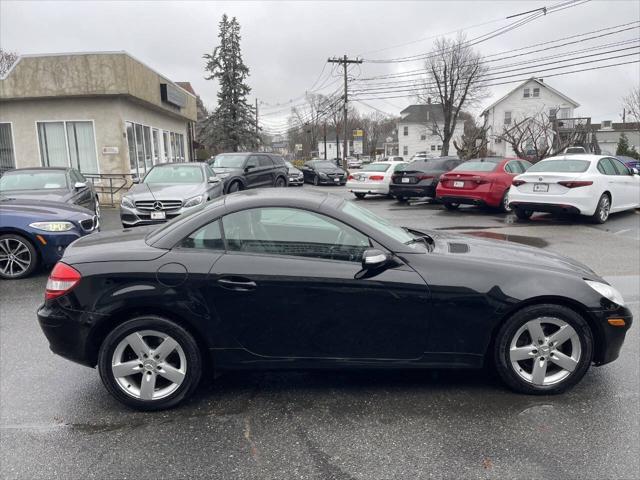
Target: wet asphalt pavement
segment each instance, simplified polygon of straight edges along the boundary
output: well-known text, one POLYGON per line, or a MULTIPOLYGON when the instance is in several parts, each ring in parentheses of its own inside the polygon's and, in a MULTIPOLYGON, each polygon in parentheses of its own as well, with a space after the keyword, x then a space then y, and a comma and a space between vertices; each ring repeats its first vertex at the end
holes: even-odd
MULTIPOLYGON (((195 396, 181 408, 159 413, 141 413, 129 410, 112 400, 103 388, 96 371, 69 362, 52 354, 35 320, 35 311, 42 300, 46 273, 25 280, 0 283, 0 478, 116 478, 161 479, 165 478, 276 479, 552 478, 601 479, 640 479, 640 363, 638 325, 630 330, 620 358, 612 364, 591 369, 577 387, 561 396, 537 397, 513 394, 485 371, 377 371, 355 372, 320 371, 276 373, 228 373, 202 385, 195 396)), ((633 212, 615 215, 602 227, 574 219, 539 216, 529 223, 516 223, 511 216, 471 208, 449 213, 425 202, 404 206, 392 200, 372 198, 360 202, 396 223, 417 228, 437 228, 521 242, 566 254, 590 265, 621 290, 637 320, 640 316, 640 214, 633 212)), ((116 210, 105 210, 103 226, 107 229, 118 227, 116 210)), ((345 189, 324 187, 347 197, 345 189)))

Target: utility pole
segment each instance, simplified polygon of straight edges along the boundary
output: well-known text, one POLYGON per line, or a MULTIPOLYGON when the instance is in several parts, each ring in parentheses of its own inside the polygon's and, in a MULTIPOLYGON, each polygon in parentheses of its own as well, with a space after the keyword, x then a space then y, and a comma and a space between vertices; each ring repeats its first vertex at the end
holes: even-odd
POLYGON ((326 121, 324 121, 323 130, 324 151, 324 158, 326 161, 327 157, 327 140, 326 125, 326 121))
POLYGON ((255 128, 256 140, 259 144, 259 132, 258 113, 258 100, 256 97, 255 102, 255 128))
POLYGON ((348 103, 348 87, 347 70, 348 64, 361 64, 363 60, 357 59, 349 59, 346 54, 341 58, 332 57, 328 59, 328 63, 337 63, 343 65, 344 79, 344 93, 343 116, 344 131, 342 159, 343 159, 343 167, 346 171, 347 167, 346 158, 348 154, 348 132, 347 125, 348 103))

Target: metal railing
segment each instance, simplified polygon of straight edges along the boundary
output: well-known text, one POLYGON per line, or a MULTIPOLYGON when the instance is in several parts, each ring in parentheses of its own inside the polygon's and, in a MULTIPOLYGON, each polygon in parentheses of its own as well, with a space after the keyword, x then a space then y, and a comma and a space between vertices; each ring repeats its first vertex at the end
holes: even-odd
POLYGON ((116 207, 119 203, 120 194, 127 191, 132 186, 132 174, 83 174, 84 177, 93 184, 95 190, 98 194, 102 205, 116 207))

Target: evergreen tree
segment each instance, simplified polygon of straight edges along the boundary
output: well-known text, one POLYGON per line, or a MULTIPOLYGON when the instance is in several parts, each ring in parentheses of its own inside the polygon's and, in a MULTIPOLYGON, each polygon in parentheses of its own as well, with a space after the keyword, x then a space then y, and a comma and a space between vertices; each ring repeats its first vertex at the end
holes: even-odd
POLYGON ((212 54, 205 54, 203 58, 207 61, 205 69, 209 74, 205 77, 208 81, 214 79, 218 81, 219 89, 217 94, 218 104, 210 122, 217 127, 212 130, 219 150, 237 151, 257 146, 258 140, 255 130, 255 119, 254 114, 246 99, 251 90, 246 81, 249 74, 249 69, 243 62, 240 45, 240 25, 234 16, 230 21, 225 13, 219 24, 219 44, 214 50, 212 54))
POLYGON ((629 151, 629 144, 628 139, 625 133, 621 133, 618 144, 617 145, 616 155, 628 155, 629 151))

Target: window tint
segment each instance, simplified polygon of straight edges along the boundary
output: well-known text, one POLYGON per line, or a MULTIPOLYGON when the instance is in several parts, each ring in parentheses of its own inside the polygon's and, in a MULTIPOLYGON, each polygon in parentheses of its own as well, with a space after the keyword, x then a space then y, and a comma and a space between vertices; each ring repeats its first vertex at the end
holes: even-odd
POLYGON ((505 166, 505 171, 509 173, 523 173, 524 171, 519 161, 513 161, 509 162, 508 162, 505 166))
POLYGON ((220 222, 217 220, 206 225, 190 235, 181 242, 180 247, 186 248, 217 250, 224 250, 224 246, 221 234, 220 226, 220 222))
POLYGON ((260 167, 272 167, 275 165, 274 164, 270 157, 263 155, 262 154, 259 158, 259 163, 260 167))
POLYGON ((271 156, 271 158, 276 166, 285 166, 286 164, 285 160, 282 157, 278 156, 271 156))
POLYGON ((618 160, 613 158, 609 158, 610 161, 614 167, 615 170, 618 175, 629 175, 629 171, 628 171, 627 167, 618 160))
POLYGON ((532 165, 530 162, 522 160, 519 160, 523 172, 527 171, 531 166, 532 165))
POLYGON ((222 222, 228 250, 234 251, 305 257, 356 262, 360 262, 364 251, 371 245, 366 236, 346 225, 323 215, 299 209, 274 207, 250 209, 223 216, 222 222))
POLYGON ((8 173, 4 175, 0 178, 0 191, 19 190, 59 189, 68 188, 67 181, 67 173, 63 170, 21 170, 8 173))
POLYGON ((494 171, 498 165, 498 161, 486 160, 469 160, 459 165, 452 170, 457 171, 466 171, 489 172, 494 171))
POLYGON ((585 172, 589 168, 590 162, 585 160, 580 160, 560 159, 558 160, 543 160, 531 166, 527 171, 529 173, 541 172, 562 173, 578 173, 585 172))
POLYGON ((250 167, 256 168, 259 164, 259 161, 257 156, 250 156, 245 166, 245 168, 250 167))
MULTIPOLYGON (((366 171, 383 172, 388 170, 390 166, 390 164, 386 163, 371 163, 373 164, 364 165, 361 170, 362 171, 366 171)), ((403 164, 398 165, 402 167, 403 164)))
POLYGON ((205 170, 207 177, 212 177, 216 176, 215 173, 211 167, 207 164, 205 164, 205 170))
POLYGON ((605 159, 600 160, 597 167, 600 172, 606 175, 615 175, 617 174, 616 170, 614 166, 609 158, 605 158, 605 159))

